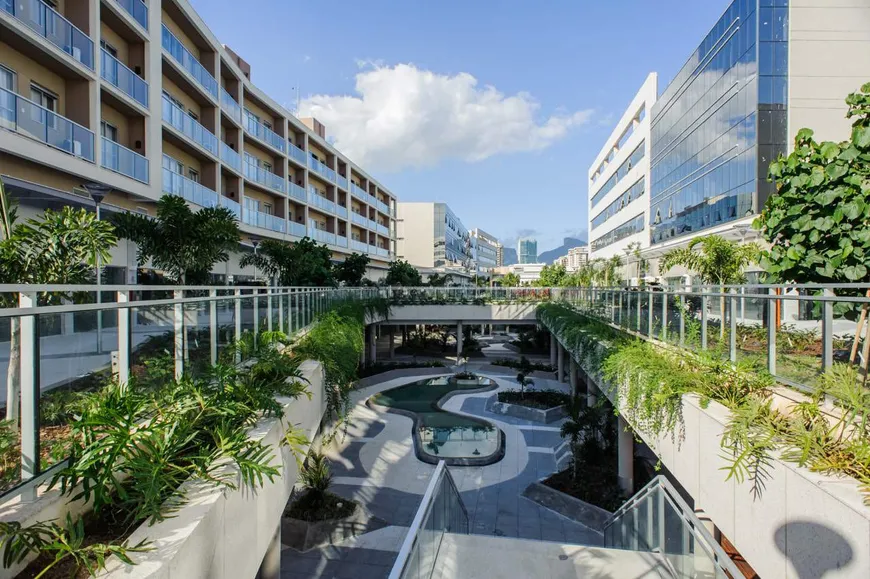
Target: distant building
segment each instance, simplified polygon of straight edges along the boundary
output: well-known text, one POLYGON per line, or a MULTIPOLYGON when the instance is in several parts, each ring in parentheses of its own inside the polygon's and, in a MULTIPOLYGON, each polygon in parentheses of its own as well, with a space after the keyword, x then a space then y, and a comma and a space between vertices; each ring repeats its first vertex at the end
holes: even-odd
POLYGON ((477 270, 471 235, 456 215, 445 203, 425 202, 405 202, 397 204, 397 253, 399 257, 420 268, 449 268, 474 274, 477 270))
POLYGON ((478 228, 474 228, 470 233, 474 249, 478 273, 482 273, 489 274, 494 268, 500 266, 499 257, 501 245, 498 239, 478 228))
POLYGON ((504 264, 504 247, 500 242, 497 248, 497 263, 496 267, 502 267, 504 264))
POLYGON ((518 240, 517 251, 519 264, 533 264, 537 262, 537 241, 533 238, 522 238, 518 240))
POLYGON ((581 246, 569 250, 567 255, 561 257, 554 261, 554 265, 562 265, 565 269, 567 273, 573 273, 577 271, 589 261, 589 250, 588 246, 581 246))
POLYGON ((519 277, 521 285, 528 285, 540 279, 543 268, 549 264, 537 263, 530 263, 528 264, 516 264, 498 267, 493 270, 493 274, 497 276, 503 276, 512 273, 519 277))

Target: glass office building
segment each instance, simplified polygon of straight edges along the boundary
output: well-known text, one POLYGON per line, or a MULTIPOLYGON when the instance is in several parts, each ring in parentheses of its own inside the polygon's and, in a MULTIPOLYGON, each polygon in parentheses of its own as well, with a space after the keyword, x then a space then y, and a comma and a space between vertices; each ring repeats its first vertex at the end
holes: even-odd
POLYGON ((471 270, 476 269, 470 233, 449 207, 443 203, 434 203, 434 263, 435 267, 444 266, 461 266, 471 270))
POLYGON ((774 186, 766 179, 769 163, 787 150, 788 42, 788 0, 735 0, 702 42, 653 107, 651 134, 651 242, 655 244, 686 236, 759 212, 774 186))
POLYGON ((537 263, 537 240, 530 238, 518 239, 518 244, 517 251, 519 264, 530 264, 537 263))

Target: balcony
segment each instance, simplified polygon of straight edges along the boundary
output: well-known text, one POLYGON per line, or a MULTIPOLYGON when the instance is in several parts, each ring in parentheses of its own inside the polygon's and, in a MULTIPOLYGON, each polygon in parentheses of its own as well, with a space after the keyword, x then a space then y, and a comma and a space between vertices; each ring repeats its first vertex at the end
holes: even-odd
POLYGON ((0 126, 37 140, 58 149, 91 162, 95 162, 95 137, 93 132, 82 126, 9 91, 0 88, 0 126))
POLYGON ((285 232, 285 220, 280 217, 247 208, 243 208, 242 215, 242 221, 247 224, 277 232, 285 232))
POLYGON ((366 219, 366 227, 372 231, 376 231, 377 229, 377 225, 378 225, 376 221, 370 219, 366 219))
POLYGON ((302 202, 307 202, 307 198, 306 193, 304 188, 291 181, 289 184, 289 193, 290 197, 302 202))
POLYGON ((390 213, 389 205, 379 200, 377 200, 375 204, 376 204, 377 209, 386 215, 389 215, 390 213))
POLYGON ((235 215, 236 219, 241 219, 241 207, 239 203, 235 201, 224 196, 220 196, 220 205, 228 209, 235 215))
POLYGON ((336 235, 336 245, 340 247, 344 247, 344 248, 348 247, 348 239, 347 237, 338 235, 337 237, 336 235))
POLYGON ((23 24, 39 34, 60 49, 88 68, 94 71, 94 44, 90 38, 52 8, 40 0, 2 0, 0 4, 0 9, 15 17, 23 24))
POLYGON ((246 179, 253 181, 277 191, 283 193, 285 189, 285 182, 283 178, 267 170, 250 163, 245 163, 244 170, 244 175, 246 179))
POLYGON ((163 191, 168 194, 179 196, 193 203, 202 207, 214 207, 219 205, 219 195, 214 191, 196 182, 170 170, 164 167, 163 170, 163 191))
POLYGON ((367 218, 360 214, 352 211, 350 214, 351 221, 356 224, 364 227, 368 227, 369 222, 367 218))
POLYGON ((242 173, 242 157, 225 143, 221 141, 220 144, 220 158, 223 163, 239 173, 242 173))
POLYGON ((363 242, 358 240, 352 239, 350 242, 350 247, 352 250, 364 253, 369 253, 369 246, 363 242))
POLYGON ((189 73, 204 90, 214 98, 217 99, 218 95, 218 84, 216 80, 188 50, 169 30, 164 24, 162 30, 162 43, 163 47, 185 71, 189 73))
POLYGON ((310 188, 308 198, 309 204, 331 213, 336 213, 336 204, 325 197, 316 192, 316 189, 310 188))
POLYGON ((140 0, 116 0, 119 5, 129 14, 147 31, 148 29, 148 8, 146 4, 140 0))
POLYGON ((386 237, 389 237, 390 232, 388 227, 378 223, 376 226, 376 232, 386 237))
POLYGON ((299 237, 306 237, 306 229, 304 225, 296 222, 290 221, 288 224, 288 232, 292 235, 299 237))
POLYGON ((350 185, 351 194, 355 197, 364 202, 368 202, 368 195, 366 191, 354 183, 352 181, 350 185))
POLYGON ((336 208, 336 214, 340 217, 347 219, 348 215, 348 211, 347 208, 339 205, 337 205, 336 208))
POLYGON ((336 178, 338 186, 346 190, 348 189, 348 181, 346 177, 337 174, 336 178))
POLYGON ((146 108, 148 107, 148 83, 146 82, 125 65, 108 53, 105 49, 101 49, 101 77, 131 98, 146 108))
POLYGON ((313 157, 309 157, 308 162, 309 168, 310 168, 322 176, 333 182, 336 180, 336 175, 335 171, 313 157))
POLYGON ((390 251, 386 248, 380 247, 376 247, 378 248, 373 248, 375 249, 375 253, 380 256, 388 256, 390 251))
POLYGON ((163 98, 163 121, 169 124, 177 130, 189 138, 198 145, 203 148, 214 156, 218 156, 218 141, 217 137, 164 95, 163 98))
POLYGON ((240 124, 242 124, 242 109, 238 102, 221 86, 220 93, 220 105, 223 110, 225 110, 230 117, 240 124))
POLYGON ((336 235, 327 231, 319 229, 310 225, 308 228, 308 237, 318 242, 323 243, 334 245, 336 244, 336 235))
POLYGON ((289 156, 296 161, 302 165, 306 165, 306 154, 303 150, 292 143, 289 143, 289 156))
POLYGON ((243 124, 245 131, 255 137, 281 152, 285 152, 285 142, 282 137, 270 129, 266 127, 252 115, 247 111, 245 111, 245 120, 243 124))
POLYGON ((101 161, 101 165, 105 168, 129 177, 145 184, 149 184, 149 162, 147 158, 115 142, 104 137, 102 138, 101 161))

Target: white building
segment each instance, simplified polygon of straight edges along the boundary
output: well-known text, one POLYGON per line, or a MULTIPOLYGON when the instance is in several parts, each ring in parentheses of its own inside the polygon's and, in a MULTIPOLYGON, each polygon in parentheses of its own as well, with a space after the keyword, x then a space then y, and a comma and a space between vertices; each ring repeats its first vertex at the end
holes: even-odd
POLYGON ((554 265, 562 265, 565 269, 567 273, 573 273, 577 271, 583 266, 589 262, 589 250, 588 246, 581 246, 579 247, 569 249, 568 254, 559 258, 554 261, 554 265))
POLYGON ((499 266, 499 257, 501 245, 498 239, 482 230, 478 228, 474 228, 470 233, 475 253, 478 274, 490 274, 494 268, 499 266))
POLYGON ((427 202, 397 202, 397 252, 399 257, 418 267, 425 268, 459 268, 470 274, 476 273, 477 267, 475 260, 471 235, 458 217, 445 203, 427 202))
POLYGON ((657 97, 657 73, 650 73, 624 113, 589 170, 588 194, 589 236, 589 259, 608 258, 614 255, 624 256, 626 247, 633 243, 639 243, 642 249, 650 245, 649 224, 649 194, 650 123, 652 107, 657 97))

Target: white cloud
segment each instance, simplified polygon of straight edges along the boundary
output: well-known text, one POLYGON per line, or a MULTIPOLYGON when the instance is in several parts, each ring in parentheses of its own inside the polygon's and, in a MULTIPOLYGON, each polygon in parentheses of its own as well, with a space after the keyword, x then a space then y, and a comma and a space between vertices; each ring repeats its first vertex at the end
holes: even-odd
POLYGON ((457 159, 470 162, 480 161, 497 154, 544 149, 565 136, 570 129, 588 121, 592 114, 591 110, 554 114, 544 119, 538 119, 540 104, 528 93, 507 96, 491 86, 480 87, 476 78, 466 72, 450 76, 422 70, 411 64, 401 64, 390 67, 371 62, 357 63, 365 69, 356 74, 356 96, 315 95, 302 101, 299 115, 315 117, 326 125, 328 134, 335 137, 337 147, 360 165, 386 171, 395 171, 408 167, 432 166, 445 159, 457 159))

